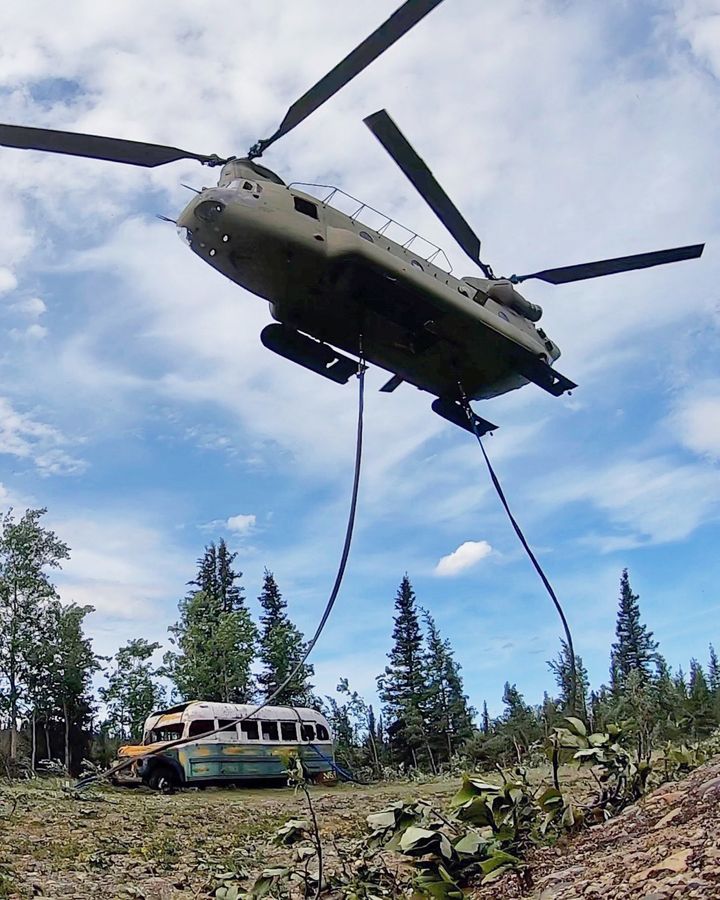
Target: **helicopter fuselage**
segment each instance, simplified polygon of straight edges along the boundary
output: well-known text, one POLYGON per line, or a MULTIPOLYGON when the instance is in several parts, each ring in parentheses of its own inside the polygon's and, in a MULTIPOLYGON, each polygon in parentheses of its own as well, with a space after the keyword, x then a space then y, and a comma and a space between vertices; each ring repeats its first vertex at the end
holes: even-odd
POLYGON ((470 399, 490 398, 525 385, 530 379, 540 384, 561 352, 520 310, 536 310, 506 281, 456 277, 377 230, 305 192, 282 183, 280 179, 255 164, 237 160, 226 165, 217 187, 203 189, 183 211, 177 221, 193 251, 230 280, 268 301, 273 318, 290 330, 363 358, 397 375, 390 390, 404 380, 442 398, 458 396, 458 383, 470 399))

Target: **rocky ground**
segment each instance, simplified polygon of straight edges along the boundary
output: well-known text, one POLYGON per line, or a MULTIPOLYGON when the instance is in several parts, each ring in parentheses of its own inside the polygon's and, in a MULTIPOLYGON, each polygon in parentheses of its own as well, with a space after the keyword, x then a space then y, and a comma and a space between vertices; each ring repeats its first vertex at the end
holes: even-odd
MULTIPOLYGON (((142 789, 105 788, 78 798, 67 792, 59 781, 39 781, 0 787, 0 897, 18 900, 37 896, 81 900, 136 897, 151 900, 182 900, 212 896, 223 882, 244 890, 264 867, 287 863, 292 849, 273 845, 270 837, 289 817, 307 818, 304 796, 289 789, 192 790, 165 797, 142 789)), ((522 893, 516 875, 467 894, 480 900, 523 897, 529 900, 669 900, 674 897, 720 899, 720 761, 718 757, 680 782, 667 783, 611 821, 578 834, 555 847, 538 848, 528 859, 532 885, 522 893)), ((328 872, 342 863, 338 855, 365 831, 365 817, 397 800, 427 799, 440 810, 457 788, 458 778, 421 784, 395 783, 364 787, 346 786, 312 788, 328 872)))
POLYGON ((533 882, 533 888, 522 895, 516 878, 512 877, 503 884, 478 890, 473 896, 484 900, 525 896, 529 900, 630 900, 666 900, 677 897, 710 900, 720 897, 720 758, 716 758, 679 782, 669 782, 654 791, 615 819, 580 834, 561 846, 540 849, 529 860, 533 882))

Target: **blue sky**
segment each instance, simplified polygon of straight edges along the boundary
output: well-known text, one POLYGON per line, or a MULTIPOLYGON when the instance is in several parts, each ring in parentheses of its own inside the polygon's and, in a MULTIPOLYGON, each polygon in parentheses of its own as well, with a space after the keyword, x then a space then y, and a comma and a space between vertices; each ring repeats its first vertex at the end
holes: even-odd
MULTIPOLYGON (((564 352, 557 367, 580 385, 570 398, 554 399, 533 386, 477 407, 501 428, 486 444, 514 508, 566 607, 577 645, 596 684, 605 679, 621 569, 627 566, 645 618, 673 667, 719 643, 720 450, 718 92, 720 72, 720 10, 709 0, 625 4, 446 1, 399 44, 265 156, 284 179, 337 184, 443 246, 459 274, 476 274, 362 124, 363 116, 386 106, 483 239, 483 257, 503 274, 706 241, 702 260, 560 287, 529 282, 525 294, 546 309, 542 325, 564 352)), ((266 305, 204 266, 154 214, 176 215, 188 199, 186 185, 211 184, 214 173, 188 161, 147 172, 105 163, 0 150, 0 320, 0 499, 4 506, 46 505, 50 523, 73 549, 59 580, 62 598, 96 606, 88 625, 102 654, 139 634, 162 642, 204 543, 224 535, 237 554, 252 606, 266 566, 273 570, 300 627, 311 633, 330 589, 340 550, 352 476, 355 386, 337 387, 263 350, 257 335, 270 318, 266 305)), ((169 143, 202 153, 237 154, 274 129, 291 102, 394 10, 394 2, 371 0, 357 7, 253 1, 222 15, 187 0, 99 8, 88 0, 74 5, 71 29, 65 12, 42 0, 0 8, 5 51, 0 62, 1 120, 169 143)), ((376 393, 387 375, 371 370, 367 382, 366 453, 355 543, 338 607, 315 653, 318 688, 329 693, 341 675, 369 696, 389 648, 395 590, 405 571, 456 650, 472 700, 499 712, 503 681, 513 680, 532 702, 552 685, 545 661, 556 653, 560 628, 552 607, 500 510, 473 439, 431 414, 428 397, 405 385, 392 395, 376 393), (469 541, 478 544, 475 563, 464 568, 439 562, 469 541)))

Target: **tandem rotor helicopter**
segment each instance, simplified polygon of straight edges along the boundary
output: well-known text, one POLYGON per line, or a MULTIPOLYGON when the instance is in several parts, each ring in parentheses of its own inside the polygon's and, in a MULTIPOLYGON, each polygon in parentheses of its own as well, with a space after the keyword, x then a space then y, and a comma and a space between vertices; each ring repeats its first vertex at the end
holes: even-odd
POLYGON ((443 1, 439 0, 407 0, 394 14, 292 105, 275 133, 253 145, 244 158, 207 156, 168 146, 77 133, 0 124, 0 145, 100 159, 151 168, 183 159, 194 159, 207 166, 222 166, 217 186, 201 190, 175 220, 192 250, 206 262, 243 288, 269 301, 274 322, 261 331, 261 342, 272 351, 336 382, 345 384, 357 370, 357 362, 340 351, 350 353, 393 373, 381 390, 390 393, 405 381, 436 396, 432 410, 460 427, 483 434, 497 427, 477 416, 470 423, 457 385, 469 399, 488 399, 533 382, 557 397, 577 386, 552 367, 561 351, 537 324, 543 310, 523 297, 515 286, 530 279, 560 284, 700 257, 702 244, 550 269, 502 279, 480 257, 480 240, 384 109, 363 120, 484 277, 455 277, 439 265, 439 247, 425 257, 413 251, 416 235, 401 243, 389 238, 391 219, 374 229, 359 221, 365 204, 348 214, 330 204, 338 189, 334 189, 323 199, 289 184, 257 161, 270 146, 302 122, 443 1))

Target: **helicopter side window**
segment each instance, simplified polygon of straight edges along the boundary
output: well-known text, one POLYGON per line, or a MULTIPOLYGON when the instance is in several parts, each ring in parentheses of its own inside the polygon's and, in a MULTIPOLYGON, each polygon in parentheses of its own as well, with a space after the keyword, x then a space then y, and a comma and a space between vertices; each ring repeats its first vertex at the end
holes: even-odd
POLYGON ((254 185, 248 181, 245 181, 242 186, 244 190, 251 191, 254 189, 254 185))
POLYGON ((317 208, 317 206, 309 201, 305 200, 304 198, 295 196, 294 198, 294 206, 296 210, 314 219, 319 219, 317 208))
POLYGON ((420 270, 424 272, 422 264, 417 260, 413 259, 412 261, 411 259, 411 265, 416 268, 420 269, 420 270))
POLYGON ((372 243, 373 239, 371 235, 365 231, 359 231, 359 236, 363 239, 372 243))

